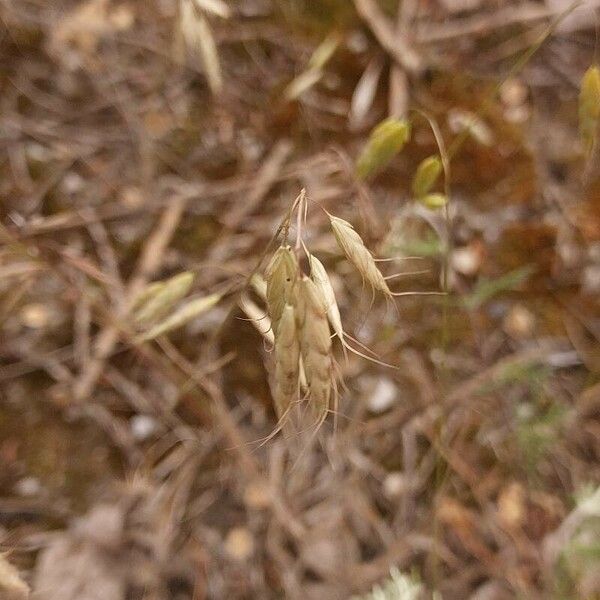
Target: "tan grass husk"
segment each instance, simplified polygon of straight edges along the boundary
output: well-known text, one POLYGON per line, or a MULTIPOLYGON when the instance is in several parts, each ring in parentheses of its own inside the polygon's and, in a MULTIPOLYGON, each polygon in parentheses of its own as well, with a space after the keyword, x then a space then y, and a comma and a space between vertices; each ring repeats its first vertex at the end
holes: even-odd
POLYGON ((308 400, 312 412, 319 424, 324 420, 329 410, 332 393, 333 373, 333 362, 331 350, 331 337, 325 308, 320 292, 312 280, 305 276, 300 281, 298 297, 297 322, 300 335, 300 349, 309 392, 308 400))
POLYGON ((154 284, 150 285, 145 299, 141 304, 138 298, 139 307, 134 314, 135 321, 139 325, 146 325, 155 321, 165 316, 174 306, 178 302, 187 295, 193 283, 195 276, 193 272, 185 271, 172 277, 158 285, 154 284))
POLYGON ((280 319, 286 304, 289 303, 293 304, 292 297, 292 293, 298 274, 298 266, 296 257, 292 249, 288 246, 280 246, 274 254, 265 272, 265 278, 267 286, 266 291, 266 299, 268 310, 272 323, 273 331, 277 334, 280 319))
POLYGON ((277 332, 275 346, 275 379, 274 400, 276 412, 280 420, 288 410, 292 402, 297 399, 299 386, 299 370, 300 348, 294 307, 290 304, 286 304, 282 313, 277 332))
POLYGON ((372 289, 377 290, 383 293, 389 298, 393 295, 387 284, 383 275, 379 270, 371 253, 366 247, 362 239, 350 223, 333 215, 329 215, 332 229, 338 245, 350 262, 354 265, 361 275, 363 279, 369 283, 372 289))
POLYGON ((333 288, 330 279, 324 266, 316 256, 309 254, 309 261, 311 269, 311 277, 321 294, 325 308, 327 316, 333 330, 340 340, 344 345, 344 333, 339 309, 333 288))

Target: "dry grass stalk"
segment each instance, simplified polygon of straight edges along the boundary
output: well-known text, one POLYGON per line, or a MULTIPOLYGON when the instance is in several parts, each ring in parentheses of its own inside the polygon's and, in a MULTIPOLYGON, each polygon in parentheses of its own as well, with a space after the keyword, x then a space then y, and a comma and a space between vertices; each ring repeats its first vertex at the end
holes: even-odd
POLYGON ((287 303, 292 303, 292 293, 298 274, 298 264, 295 254, 289 246, 282 246, 277 249, 265 271, 265 278, 267 285, 266 296, 267 294, 267 306, 271 319, 274 332, 277 333, 279 324, 284 308, 287 303))
POLYGON ((275 406, 278 418, 281 419, 288 410, 291 404, 298 397, 300 346, 294 307, 290 304, 286 304, 282 313, 277 332, 275 346, 275 391, 274 396, 275 406))
POLYGON ((372 289, 380 291, 391 298, 393 294, 389 288, 383 275, 379 270, 371 253, 366 247, 362 239, 350 223, 333 215, 329 215, 331 226, 337 242, 343 252, 350 262, 354 265, 361 275, 363 279, 369 283, 372 289))
POLYGON ((332 393, 333 371, 333 364, 330 332, 326 312, 321 293, 313 281, 304 275, 300 281, 298 299, 297 320, 300 333, 300 350, 303 362, 309 393, 309 401, 311 408, 319 423, 324 420, 328 412, 332 393))
POLYGON ((180 30, 186 45, 191 51, 196 52, 201 59, 210 89, 213 94, 221 92, 223 85, 223 80, 217 47, 210 27, 207 20, 190 0, 181 0, 180 9, 180 30))

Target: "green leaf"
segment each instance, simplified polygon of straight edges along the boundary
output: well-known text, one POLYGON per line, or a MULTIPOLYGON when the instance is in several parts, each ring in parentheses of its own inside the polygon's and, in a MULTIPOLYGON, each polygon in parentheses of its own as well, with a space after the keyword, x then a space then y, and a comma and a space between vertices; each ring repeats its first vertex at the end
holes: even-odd
POLYGON ((531 265, 527 265, 509 272, 496 279, 492 280, 482 279, 477 285, 475 289, 470 296, 464 299, 464 303, 468 309, 474 310, 478 308, 495 296, 502 292, 511 290, 524 281, 535 271, 535 267, 531 265))

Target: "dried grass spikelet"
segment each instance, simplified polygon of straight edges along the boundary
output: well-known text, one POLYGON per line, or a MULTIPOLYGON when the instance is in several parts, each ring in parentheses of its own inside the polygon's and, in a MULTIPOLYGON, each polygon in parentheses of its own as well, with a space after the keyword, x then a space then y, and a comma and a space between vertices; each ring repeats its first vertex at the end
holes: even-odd
POLYGON ((264 309, 261 308, 251 300, 248 294, 242 293, 238 303, 240 308, 246 315, 256 329, 263 337, 267 344, 272 348, 274 344, 274 334, 269 316, 265 314, 264 309))
POLYGON ((312 254, 308 254, 311 271, 311 278, 316 285, 322 297, 328 319, 333 330, 343 345, 345 342, 344 337, 344 333, 339 309, 333 288, 330 279, 324 266, 318 258, 312 254))
POLYGON ((580 134, 583 142, 586 155, 589 156, 594 145, 597 136, 600 119, 600 69, 595 64, 587 70, 582 79, 579 100, 579 124, 580 134))
POLYGON ((146 292, 142 292, 146 299, 140 302, 140 296, 136 300, 139 307, 134 313, 135 322, 139 325, 146 325, 165 316, 174 305, 187 295, 193 283, 195 276, 193 272, 185 271, 174 276, 163 282, 159 282, 159 285, 151 284, 146 292))
POLYGON ((290 246, 280 246, 276 251, 265 271, 265 278, 267 286, 266 291, 266 299, 268 310, 272 323, 273 331, 277 334, 279 324, 284 308, 287 303, 292 303, 292 293, 298 274, 298 265, 296 256, 290 246))
POLYGON ((371 253, 366 247, 362 239, 350 223, 338 217, 329 214, 332 229, 337 242, 339 246, 347 258, 356 268, 359 272, 364 280, 368 282, 373 290, 377 290, 391 298, 393 294, 389 288, 384 277, 378 268, 374 259, 371 253))
POLYGON ((329 409, 332 394, 333 372, 333 362, 330 332, 322 296, 316 285, 310 278, 303 276, 300 281, 297 305, 297 320, 300 337, 300 350, 309 392, 309 405, 319 424, 325 419, 329 409))
POLYGON ((152 327, 150 330, 136 338, 138 342, 148 341, 181 327, 215 306, 221 299, 223 295, 215 293, 204 297, 193 298, 180 307, 173 313, 152 327))
POLYGON ((291 304, 285 304, 278 326, 275 344, 275 382, 274 399, 277 416, 280 420, 287 411, 293 401, 298 397, 300 349, 295 310, 291 304))

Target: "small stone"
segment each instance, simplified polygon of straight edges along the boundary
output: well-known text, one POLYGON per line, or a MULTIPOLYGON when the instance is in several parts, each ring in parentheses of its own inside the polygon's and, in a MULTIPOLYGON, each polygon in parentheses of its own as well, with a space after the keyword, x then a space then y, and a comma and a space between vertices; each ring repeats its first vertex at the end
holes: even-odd
POLYGON ((41 492, 42 488, 40 481, 34 477, 25 477, 17 482, 14 489, 17 494, 24 497, 32 497, 37 495, 41 492))
POLYGON ((535 316, 526 307, 521 304, 515 304, 508 313, 504 319, 503 326, 504 331, 513 338, 526 338, 531 336, 534 330, 535 324, 535 316))
POLYGON ((510 78, 502 84, 500 91, 500 96, 503 103, 509 107, 517 107, 523 105, 527 99, 528 93, 527 87, 525 85, 522 81, 516 78, 510 78))
POLYGON ((381 377, 378 379, 373 390, 369 396, 368 405, 371 412, 379 414, 384 412, 390 408, 396 400, 398 393, 397 387, 391 379, 381 377))
POLYGON ((50 319, 50 312, 46 305, 39 303, 31 303, 24 306, 21 311, 20 319, 22 324, 32 329, 43 329, 48 326, 50 319))
POLYGON ((518 527, 522 525, 525 517, 525 495, 523 487, 519 482, 512 482, 502 490, 498 498, 498 513, 500 518, 504 524, 510 527, 518 527))
POLYGON ((249 508, 258 509, 266 509, 271 503, 271 495, 267 484, 264 481, 256 480, 249 483, 245 488, 243 498, 245 503, 249 508))
POLYGON ((132 208, 137 208, 142 205, 144 200, 142 192, 140 188, 133 186, 125 187, 120 195, 120 201, 126 206, 132 208))
POLYGON ((480 243, 471 243, 469 245, 455 249, 452 253, 451 257, 451 261, 453 269, 461 274, 469 277, 475 275, 479 271, 482 264, 484 255, 482 247, 480 243))
POLYGON ((248 529, 244 527, 237 527, 230 530, 228 533, 224 543, 225 549, 228 555, 237 560, 246 560, 254 553, 254 538, 248 529))
POLYGON ((389 498, 398 498, 408 487, 405 475, 401 472, 391 472, 385 478, 383 484, 383 493, 389 498))
POLYGON ((133 416, 130 420, 130 426, 131 432, 136 441, 142 442, 153 436, 159 429, 156 419, 148 415, 139 414, 133 416))

